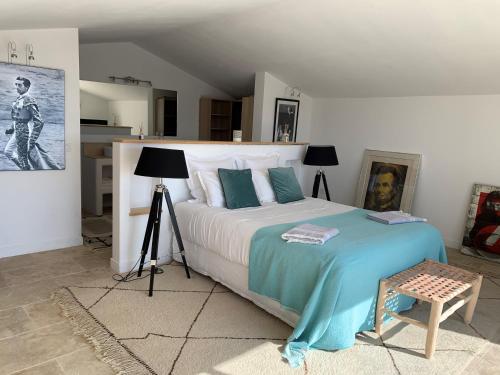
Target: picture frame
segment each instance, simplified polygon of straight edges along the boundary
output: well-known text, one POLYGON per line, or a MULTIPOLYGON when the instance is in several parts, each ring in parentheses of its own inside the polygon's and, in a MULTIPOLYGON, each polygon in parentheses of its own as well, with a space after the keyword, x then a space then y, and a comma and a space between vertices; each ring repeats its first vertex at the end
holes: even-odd
POLYGON ((500 263, 500 186, 475 183, 472 190, 471 199, 467 212, 461 251, 464 254, 481 258, 500 263))
POLYGON ((404 153, 374 150, 367 149, 364 153, 363 161, 358 184, 355 206, 375 211, 403 211, 411 214, 414 193, 421 162, 421 154, 404 153))
POLYGON ((276 98, 275 105, 273 136, 273 142, 296 142, 298 121, 300 101, 298 100, 283 98, 276 98))
POLYGON ((0 171, 65 170, 65 70, 0 62, 0 171))

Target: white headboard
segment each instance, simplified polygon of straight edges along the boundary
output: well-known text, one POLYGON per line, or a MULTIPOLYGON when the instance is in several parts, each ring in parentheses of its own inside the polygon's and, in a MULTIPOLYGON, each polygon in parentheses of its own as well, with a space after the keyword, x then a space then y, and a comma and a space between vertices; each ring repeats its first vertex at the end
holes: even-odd
MULTIPOLYGON (((280 166, 292 166, 302 187, 304 187, 304 174, 302 160, 306 148, 306 144, 239 143, 183 141, 164 141, 160 140, 143 142, 127 140, 113 143, 113 255, 111 261, 111 267, 118 272, 126 272, 133 266, 140 254, 148 216, 147 212, 151 203, 153 188, 160 180, 134 175, 133 173, 143 146, 185 150, 186 158, 190 156, 209 159, 225 155, 255 155, 276 152, 280 154, 280 166), (145 213, 135 215, 138 211, 145 213)), ((171 261, 171 250, 172 236, 169 215, 164 204, 164 213, 162 217, 159 244, 159 251, 160 263, 171 261)), ((186 180, 167 179, 163 181, 167 186, 174 204, 191 198, 186 180)))

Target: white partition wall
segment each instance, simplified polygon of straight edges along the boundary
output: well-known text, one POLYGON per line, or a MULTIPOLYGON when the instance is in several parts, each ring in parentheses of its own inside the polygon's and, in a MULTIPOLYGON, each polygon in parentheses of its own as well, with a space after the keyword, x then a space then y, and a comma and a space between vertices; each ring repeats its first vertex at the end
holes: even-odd
MULTIPOLYGON (((186 157, 192 156, 198 158, 215 158, 225 155, 233 156, 266 154, 276 152, 280 154, 280 166, 293 166, 299 181, 304 188, 304 174, 302 162, 307 144, 240 143, 224 142, 173 141, 157 140, 138 141, 128 139, 126 140, 113 142, 113 253, 111 261, 111 267, 118 272, 125 272, 131 269, 139 258, 147 222, 148 214, 130 215, 139 208, 150 208, 154 186, 159 183, 159 179, 133 175, 141 151, 144 146, 184 150, 186 157)), ((170 220, 166 205, 164 203, 161 226, 158 255, 160 264, 168 262, 172 259, 172 233, 170 220)), ((163 181, 169 190, 174 204, 191 198, 186 180, 167 179, 163 181)))

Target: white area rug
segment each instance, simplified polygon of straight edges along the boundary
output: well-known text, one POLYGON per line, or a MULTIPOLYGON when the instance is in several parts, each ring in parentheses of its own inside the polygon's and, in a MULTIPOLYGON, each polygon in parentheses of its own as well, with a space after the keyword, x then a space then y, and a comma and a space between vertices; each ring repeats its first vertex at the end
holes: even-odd
MULTIPOLYGON (((239 374, 357 374, 450 374, 471 373, 466 369, 474 359, 479 360, 483 352, 500 341, 500 281, 486 278, 472 325, 467 327, 461 319, 461 310, 442 324, 439 332, 437 350, 432 361, 424 358, 425 331, 416 327, 394 322, 386 325, 382 339, 371 332, 359 334, 354 348, 332 352, 313 350, 308 352, 304 366, 293 370, 281 357, 281 349, 292 329, 284 323, 210 279, 192 272, 192 279, 186 279, 183 268, 178 265, 163 266, 165 273, 155 276, 155 295, 151 299, 147 294, 149 279, 118 284, 111 279, 98 279, 82 285, 69 285, 56 293, 55 298, 62 307, 64 313, 74 324, 76 332, 85 336, 94 344, 100 357, 123 374, 212 374, 216 375, 239 374)), ((429 307, 424 304, 415 306, 407 315, 420 319, 427 319, 429 307)))

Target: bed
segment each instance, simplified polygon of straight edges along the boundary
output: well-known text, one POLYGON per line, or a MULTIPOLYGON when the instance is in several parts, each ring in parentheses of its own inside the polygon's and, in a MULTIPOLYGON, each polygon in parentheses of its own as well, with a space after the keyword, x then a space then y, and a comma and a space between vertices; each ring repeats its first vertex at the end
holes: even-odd
MULTIPOLYGON (((354 332, 373 328, 374 308, 379 279, 400 271, 428 258, 447 261, 440 233, 430 225, 421 223, 402 226, 386 226, 366 220, 364 211, 353 207, 314 198, 306 199, 286 204, 269 203, 260 207, 232 210, 221 208, 211 208, 203 203, 179 202, 175 208, 189 266, 201 274, 207 275, 274 315, 295 328, 294 334, 289 340, 284 355, 294 367, 303 361, 303 353, 310 347, 329 349, 347 348, 354 343, 354 332), (316 290, 317 301, 329 316, 327 324, 319 309, 308 311, 305 303, 297 305, 283 297, 293 280, 290 269, 286 269, 282 257, 277 262, 283 264, 281 271, 275 272, 278 266, 268 267, 273 261, 273 256, 281 256, 292 249, 297 253, 312 256, 320 251, 312 250, 308 253, 299 244, 295 247, 288 246, 278 235, 298 223, 304 221, 326 225, 335 225, 341 227, 342 248, 349 253, 342 259, 347 261, 336 261, 332 278, 316 290), (346 295, 363 291, 362 283, 355 281, 358 274, 370 273, 366 280, 369 297, 363 296, 363 301, 352 301, 346 295), (331 283, 346 284, 343 289, 334 293, 323 294, 331 283), (343 299, 342 311, 335 311, 336 319, 330 319, 336 305, 343 299), (253 279, 263 280, 260 285, 248 286, 253 274, 253 279), (353 220, 364 226, 360 231, 358 240, 357 227, 352 225, 353 220), (407 239, 405 244, 396 245, 392 239, 407 239), (368 266, 374 268, 377 272, 366 271, 368 266), (369 250, 372 242, 375 250, 369 250), (335 300, 327 299, 335 294, 335 300), (377 233, 387 231, 383 236, 377 233), (253 270, 249 273, 249 264, 253 270)), ((308 280, 305 285, 316 282, 317 277, 305 268, 300 275, 301 267, 295 266, 293 273, 308 280)), ((396 309, 403 310, 411 307, 413 300, 402 300, 396 309)), ((312 295, 312 289, 301 291, 304 296, 312 295)), ((174 247, 174 259, 179 260, 177 255, 174 247)), ((333 239, 328 242, 334 245, 337 240, 333 239)), ((321 251, 327 251, 327 247, 321 247, 321 251)))

